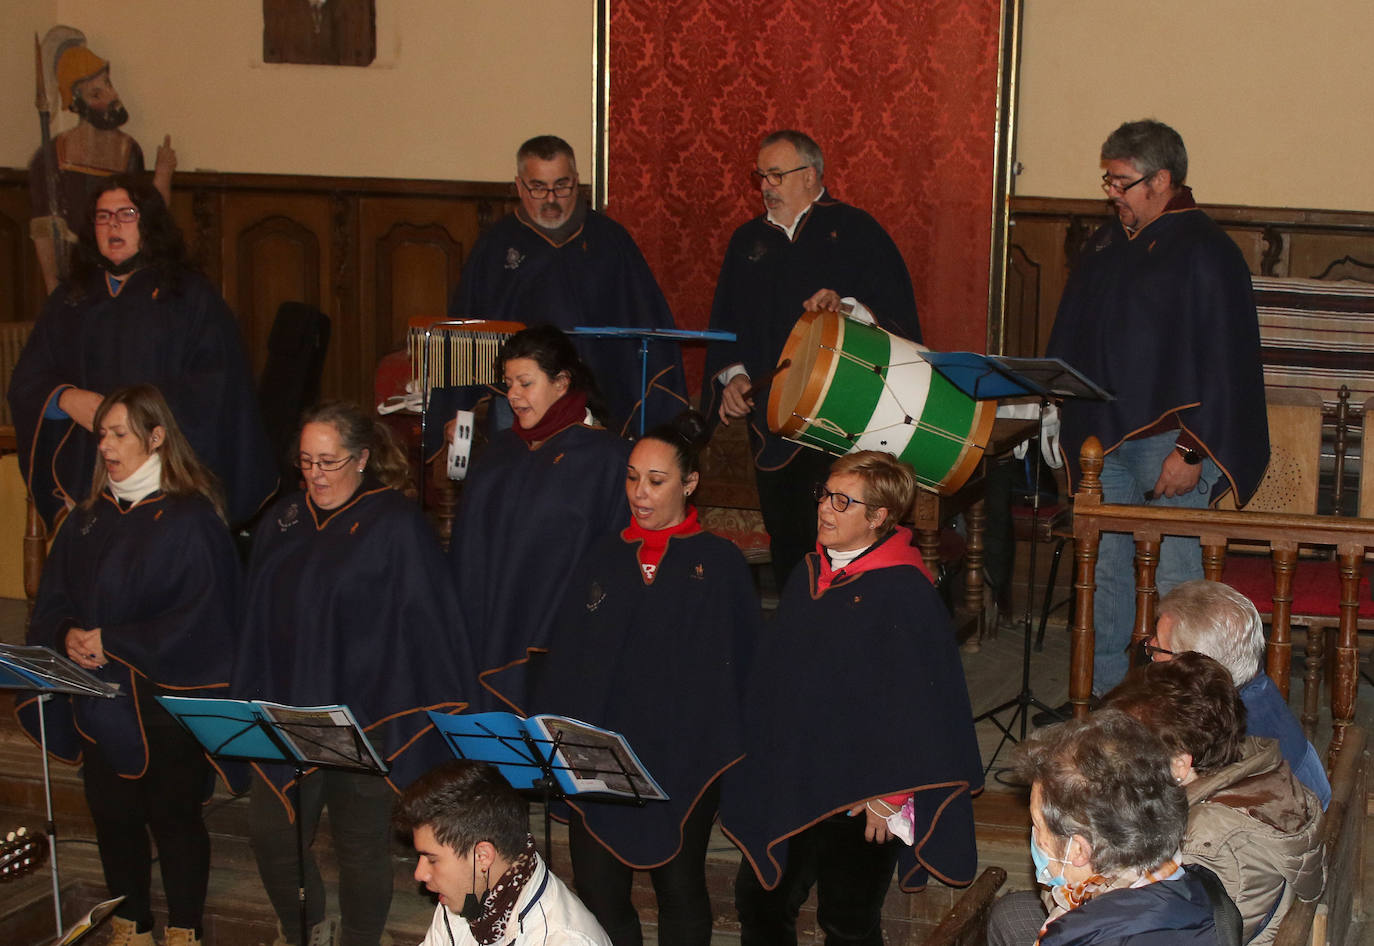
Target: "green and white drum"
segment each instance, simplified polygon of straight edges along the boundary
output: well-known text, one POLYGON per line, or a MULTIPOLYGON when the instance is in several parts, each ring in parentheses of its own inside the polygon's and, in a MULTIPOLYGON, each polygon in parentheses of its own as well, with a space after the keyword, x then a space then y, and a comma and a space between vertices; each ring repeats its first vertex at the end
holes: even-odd
POLYGON ((767 405, 770 429, 787 439, 837 455, 868 449, 890 452, 913 467, 922 486, 943 494, 953 493, 965 483, 981 459, 995 419, 996 401, 977 401, 958 390, 919 355, 928 349, 873 326, 830 312, 805 313, 791 331, 780 358, 792 362, 774 380, 767 405))

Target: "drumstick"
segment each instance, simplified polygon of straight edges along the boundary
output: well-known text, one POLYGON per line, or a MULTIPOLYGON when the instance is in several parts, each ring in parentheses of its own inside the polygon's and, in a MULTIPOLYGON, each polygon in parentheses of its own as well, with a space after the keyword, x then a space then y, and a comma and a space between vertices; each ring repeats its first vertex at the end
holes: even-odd
POLYGON ((785 359, 778 364, 776 368, 767 375, 758 383, 754 385, 746 392, 744 396, 746 400, 753 399, 755 395, 766 391, 776 377, 784 370, 789 367, 791 363, 791 359, 785 359))

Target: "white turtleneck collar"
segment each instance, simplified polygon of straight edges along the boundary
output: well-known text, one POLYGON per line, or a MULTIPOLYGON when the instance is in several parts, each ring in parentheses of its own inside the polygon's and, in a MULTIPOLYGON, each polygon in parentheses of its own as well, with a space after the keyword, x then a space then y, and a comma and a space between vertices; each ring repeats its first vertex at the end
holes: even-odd
POLYGON ((161 489, 162 471, 160 455, 154 451, 139 468, 122 481, 108 480, 108 486, 116 499, 131 504, 136 503, 161 489))
POLYGON ((853 550, 845 551, 839 551, 828 549, 825 550, 831 564, 832 570, 836 571, 840 571, 868 550, 872 546, 865 546, 865 547, 853 550))

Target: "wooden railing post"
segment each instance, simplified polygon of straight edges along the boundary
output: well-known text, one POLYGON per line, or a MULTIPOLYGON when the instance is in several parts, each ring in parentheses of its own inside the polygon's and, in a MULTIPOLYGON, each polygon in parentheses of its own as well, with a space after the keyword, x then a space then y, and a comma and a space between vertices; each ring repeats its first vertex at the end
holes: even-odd
POLYGON ((1291 665, 1291 624, 1292 582, 1297 563, 1298 549, 1296 543, 1274 541, 1272 545, 1272 565, 1274 576, 1273 607, 1270 638, 1266 650, 1266 671, 1273 681, 1286 701, 1290 693, 1289 676, 1291 665))
POLYGON ((1135 544, 1135 617, 1129 651, 1130 666, 1135 667, 1139 645, 1154 634, 1154 620, 1158 595, 1156 577, 1162 537, 1159 533, 1136 532, 1134 536, 1135 544))
POLYGON ((1332 765, 1344 740, 1346 727, 1353 724, 1358 684, 1358 621, 1360 573, 1365 550, 1363 546, 1341 545, 1338 549, 1341 587, 1340 620, 1334 656, 1334 682, 1332 690, 1332 712, 1333 732, 1328 755, 1328 766, 1332 765))
POLYGON ((1091 694, 1095 640, 1094 615, 1095 569, 1101 535, 1090 518, 1092 508, 1100 504, 1102 495, 1100 476, 1103 464, 1101 443, 1094 437, 1089 437, 1082 447, 1080 459, 1082 478, 1079 491, 1074 500, 1075 558, 1075 580, 1074 615, 1071 634, 1071 657, 1069 694, 1076 719, 1087 718, 1091 694))

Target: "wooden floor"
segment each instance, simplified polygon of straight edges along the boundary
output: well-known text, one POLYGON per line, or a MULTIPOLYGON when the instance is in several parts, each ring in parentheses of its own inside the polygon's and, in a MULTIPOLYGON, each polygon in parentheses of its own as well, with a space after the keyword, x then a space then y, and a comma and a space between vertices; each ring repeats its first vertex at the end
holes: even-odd
MULTIPOLYGON (((211 946, 269 946, 275 937, 275 921, 260 884, 247 843, 247 800, 219 795, 206 814, 214 845, 205 942, 211 946)), ((977 727, 984 763, 992 766, 984 793, 975 802, 980 866, 999 865, 1009 873, 1004 891, 1032 886, 1028 847, 1029 825, 1025 792, 998 777, 1011 748, 996 725, 986 720, 977 727)), ((51 770, 60 836, 59 853, 65 907, 74 918, 103 896, 103 882, 78 772, 58 764, 51 770)), ((44 808, 39 754, 6 712, 0 713, 0 829, 19 824, 41 827, 44 808)), ((1017 623, 988 635, 979 646, 967 646, 963 661, 976 715, 1015 697, 1021 689, 1022 631, 1017 623)), ((0 946, 42 942, 53 930, 49 874, 45 871, 0 888, 0 946)), ((885 935, 890 946, 917 945, 962 892, 933 883, 923 894, 892 893, 886 903, 885 935)), ((430 921, 434 903, 410 877, 413 864, 408 851, 398 844, 394 851, 394 896, 388 928, 394 944, 418 943, 430 921)), ((717 831, 708 855, 708 874, 716 920, 715 944, 733 943, 738 938, 733 905, 733 878, 740 856, 717 831)), ((1067 697, 1068 638, 1061 613, 1047 633, 1044 651, 1032 654, 1031 683, 1035 697, 1055 706, 1067 697)), ((0 599, 0 640, 15 642, 22 638, 23 604, 0 599)), ((656 943, 652 892, 645 882, 635 888, 648 943, 656 943)), ((326 816, 315 846, 333 899, 334 870, 326 816)), ((554 826, 554 869, 568 880, 565 834, 554 826)), ((802 944, 821 943, 810 906, 802 916, 802 944)), ((1373 699, 1363 693, 1361 719, 1369 726, 1373 699)), ((1018 736, 1021 728, 1008 710, 999 719, 1018 736)), ((532 831, 542 837, 542 816, 537 806, 532 813, 532 831)), ((154 874, 154 897, 160 899, 160 883, 154 874)), ((1374 864, 1365 876, 1367 887, 1374 878, 1374 864)), ((337 902, 331 899, 328 912, 337 915, 337 902)))

